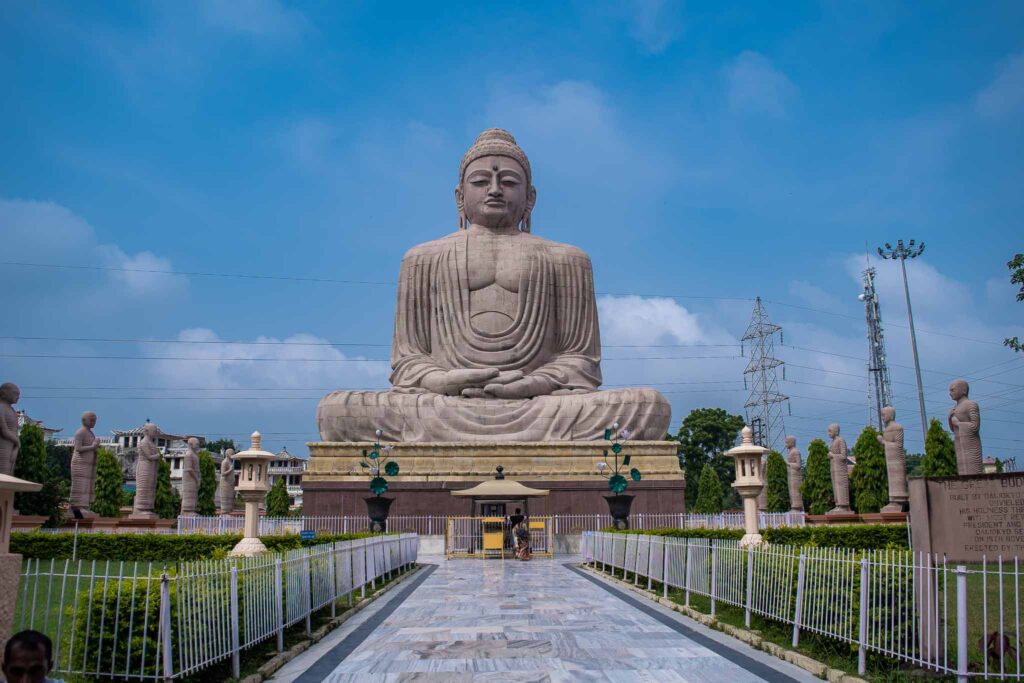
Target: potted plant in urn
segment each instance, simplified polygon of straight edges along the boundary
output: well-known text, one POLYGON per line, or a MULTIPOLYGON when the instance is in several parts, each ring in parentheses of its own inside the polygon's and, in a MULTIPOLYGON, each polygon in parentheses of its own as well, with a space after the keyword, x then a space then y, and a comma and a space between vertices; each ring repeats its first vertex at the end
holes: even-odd
POLYGON ((603 450, 604 461, 597 463, 598 473, 608 478, 608 486, 613 495, 604 497, 608 504, 610 514, 613 519, 613 526, 617 529, 629 529, 629 514, 634 496, 623 493, 628 489, 630 479, 637 482, 641 480, 641 472, 635 467, 628 470, 629 479, 623 474, 630 465, 631 455, 623 453, 623 447, 619 440, 625 440, 629 438, 629 432, 625 429, 620 430, 617 422, 604 431, 604 439, 611 442, 611 447, 603 450), (611 451, 612 464, 609 464, 609 451, 611 451))
POLYGON ((372 450, 362 449, 363 460, 358 464, 371 478, 369 488, 373 496, 365 498, 368 516, 370 520, 370 531, 374 533, 384 533, 386 529, 386 522, 390 506, 395 499, 382 496, 388 489, 388 483, 384 476, 397 476, 399 472, 398 462, 390 459, 390 454, 393 448, 390 444, 382 447, 378 440, 382 433, 379 428, 375 433, 377 438, 372 450))

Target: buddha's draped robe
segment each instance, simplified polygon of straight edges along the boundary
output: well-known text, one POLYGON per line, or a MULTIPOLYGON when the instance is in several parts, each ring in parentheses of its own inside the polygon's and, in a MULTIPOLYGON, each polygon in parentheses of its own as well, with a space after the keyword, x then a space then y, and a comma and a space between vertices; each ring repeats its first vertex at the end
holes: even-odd
POLYGON ((613 421, 630 430, 634 439, 663 440, 670 421, 670 405, 655 389, 597 390, 601 383, 599 330, 591 262, 582 250, 524 233, 517 234, 513 251, 520 264, 517 308, 508 329, 495 333, 481 331, 471 323, 469 233, 462 231, 411 249, 402 260, 391 362, 391 392, 337 391, 323 398, 318 408, 318 425, 324 441, 372 441, 380 428, 382 440, 410 442, 559 441, 600 439, 613 421), (546 376, 558 387, 552 394, 528 399, 467 398, 434 394, 419 385, 430 372, 472 368, 522 371, 525 376, 546 376))

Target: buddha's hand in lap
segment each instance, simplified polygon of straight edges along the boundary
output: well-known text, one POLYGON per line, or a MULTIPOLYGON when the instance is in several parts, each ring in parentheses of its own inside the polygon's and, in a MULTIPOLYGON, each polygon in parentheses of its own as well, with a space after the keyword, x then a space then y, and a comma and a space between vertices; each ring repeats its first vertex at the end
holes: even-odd
POLYGON ((507 399, 526 399, 551 394, 555 389, 555 385, 549 378, 534 375, 506 383, 490 383, 485 386, 483 396, 488 397, 507 399))
POLYGON ((425 389, 434 393, 455 396, 462 395, 465 390, 471 388, 482 389, 485 385, 498 381, 500 373, 498 369, 454 369, 456 370, 441 371, 432 373, 423 378, 422 385, 425 389))
POLYGON ((470 387, 464 388, 461 392, 462 397, 469 398, 490 398, 495 396, 487 391, 487 386, 501 386, 522 380, 524 376, 522 371, 516 370, 511 371, 501 371, 494 377, 486 381, 483 386, 470 387))

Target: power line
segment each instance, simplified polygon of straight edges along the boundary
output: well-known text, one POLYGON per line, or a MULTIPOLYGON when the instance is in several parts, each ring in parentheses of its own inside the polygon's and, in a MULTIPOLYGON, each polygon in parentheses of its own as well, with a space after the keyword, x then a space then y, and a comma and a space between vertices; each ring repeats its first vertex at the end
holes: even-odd
MULTIPOLYGON (((0 357, 13 358, 36 358, 59 359, 94 360, 172 360, 176 361, 261 362, 378 362, 390 363, 390 358, 307 358, 211 357, 147 356, 97 355, 44 354, 0 354, 0 357)), ((602 358, 603 362, 621 361, 676 360, 736 359, 742 356, 724 355, 712 355, 714 356, 658 357, 634 357, 602 358)))

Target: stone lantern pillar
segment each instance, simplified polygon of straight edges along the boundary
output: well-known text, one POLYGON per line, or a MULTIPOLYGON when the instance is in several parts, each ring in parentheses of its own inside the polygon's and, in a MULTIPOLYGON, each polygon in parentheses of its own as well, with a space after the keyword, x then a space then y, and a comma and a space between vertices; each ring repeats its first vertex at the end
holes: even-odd
POLYGON ((0 649, 4 646, 11 633, 15 614, 22 555, 9 553, 9 548, 12 520, 14 512, 13 507, 15 492, 38 492, 43 485, 4 474, 0 474, 0 649))
POLYGON ((764 470, 761 459, 768 449, 754 444, 751 429, 746 425, 742 430, 742 443, 724 454, 736 460, 736 477, 732 486, 737 490, 743 501, 745 533, 740 542, 741 547, 763 543, 758 526, 758 509, 757 498, 765 485, 764 470))
POLYGON ((259 508, 270 488, 268 474, 269 463, 275 458, 274 454, 261 449, 261 434, 257 431, 251 435, 251 448, 236 454, 235 458, 241 465, 236 490, 243 500, 245 508, 243 539, 228 553, 232 556, 254 556, 268 551, 259 538, 259 508))

